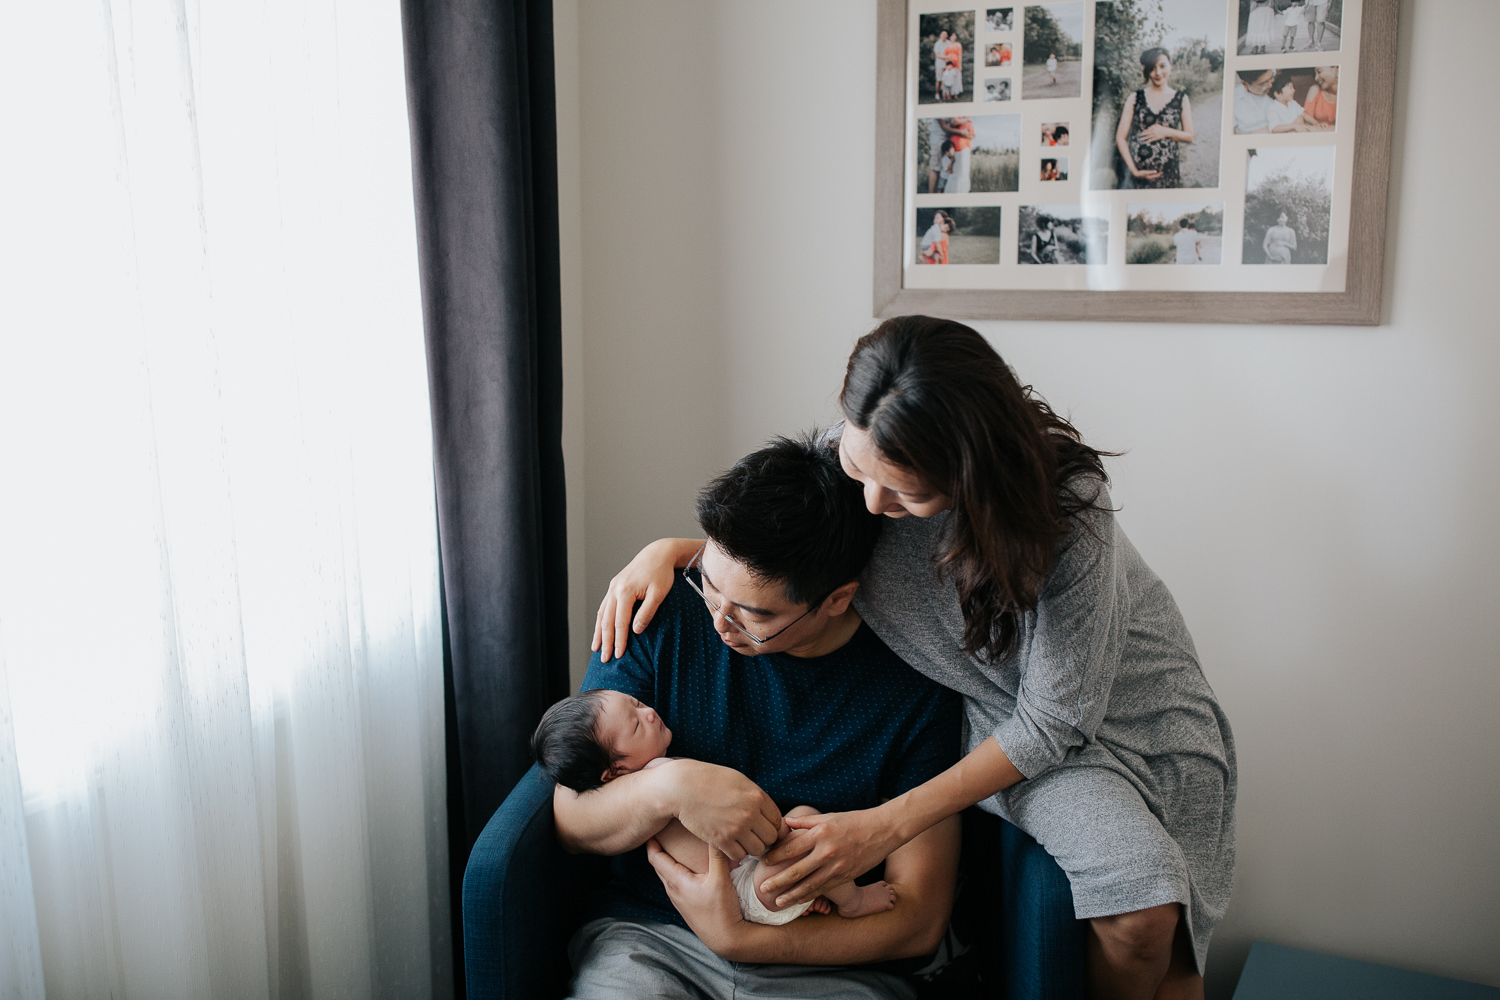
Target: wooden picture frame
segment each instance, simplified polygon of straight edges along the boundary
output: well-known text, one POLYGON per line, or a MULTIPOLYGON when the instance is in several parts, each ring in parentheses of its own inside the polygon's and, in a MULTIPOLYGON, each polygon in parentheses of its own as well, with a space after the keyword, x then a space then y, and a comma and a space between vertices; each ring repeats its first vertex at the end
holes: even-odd
MULTIPOLYGON (((1347 243, 1336 261, 1343 266, 1343 291, 1289 290, 1168 290, 1129 287, 1134 275, 1147 271, 1120 253, 1106 280, 1087 279, 1108 288, 1055 287, 1057 272, 1069 270, 1075 287, 1087 265, 1065 268, 1024 267, 1002 257, 992 266, 948 269, 941 277, 947 287, 923 287, 920 283, 941 269, 918 269, 918 210, 934 196, 920 192, 916 135, 921 111, 937 105, 918 106, 918 75, 927 64, 912 27, 925 12, 973 12, 976 20, 985 14, 987 6, 937 5, 930 0, 878 0, 874 285, 875 317, 920 313, 970 319, 1374 325, 1379 323, 1394 95, 1398 0, 1343 0, 1339 10, 1355 9, 1358 20, 1357 81, 1342 103, 1353 103, 1354 135, 1338 139, 1353 155, 1331 193, 1335 210, 1330 231, 1347 218, 1347 243), (969 274, 975 283, 1006 281, 1014 287, 962 287, 969 274)), ((1229 240, 1230 205, 1239 205, 1242 241, 1251 226, 1244 216, 1249 180, 1240 182, 1240 190, 1208 195, 1220 198, 1225 262, 1216 279, 1271 283, 1299 269, 1252 268, 1253 260, 1229 259, 1240 247, 1229 240)), ((1118 247, 1126 240, 1123 190, 1089 190, 1082 178, 1080 201, 1107 207, 1120 231, 1118 247)), ((992 109, 973 102, 980 97, 980 34, 976 29, 963 93, 970 103, 953 105, 957 115, 992 109)), ((1223 60, 1222 95, 1230 95, 1235 66, 1258 60, 1286 66, 1289 57, 1241 56, 1223 60)), ((1005 112, 1017 107, 1027 129, 1045 112, 1045 100, 1004 105, 1005 112)), ((987 198, 1007 205, 1012 216, 1030 195, 1024 190, 987 198)), ((1225 134, 1220 141, 1231 152, 1244 149, 1250 136, 1225 134)), ((1085 34, 1093 31, 1096 4, 1113 0, 1085 0, 1085 34)), ((1087 127, 1082 142, 1069 151, 1076 162, 1089 163, 1087 127)), ((1239 0, 1224 0, 1233 53, 1233 16, 1239 0)), ((1080 60, 1085 81, 1089 78, 1091 37, 1080 60)), ((1012 0, 1016 21, 1034 4, 1012 0)), ((960 202, 975 204, 966 179, 960 202)), ((1327 270, 1335 260, 1327 250, 1322 266, 1327 270)), ((1258 143, 1273 146, 1280 137, 1258 143)), ((995 243, 1005 252, 1000 232, 995 243)))

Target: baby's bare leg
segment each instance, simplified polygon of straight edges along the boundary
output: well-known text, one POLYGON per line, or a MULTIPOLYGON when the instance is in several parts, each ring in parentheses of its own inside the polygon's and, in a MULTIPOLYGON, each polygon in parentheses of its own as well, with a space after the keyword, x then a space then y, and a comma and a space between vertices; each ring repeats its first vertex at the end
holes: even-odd
MULTIPOLYGON (((895 900, 895 890, 886 882, 881 881, 860 887, 851 882, 825 891, 824 895, 837 909, 840 916, 851 919, 891 909, 895 900)), ((781 865, 767 865, 763 863, 755 870, 756 891, 758 897, 768 910, 777 911, 774 895, 766 893, 760 888, 764 881, 786 869, 792 862, 781 865)), ((818 810, 806 805, 800 805, 786 813, 790 818, 816 814, 818 810)), ((784 837, 790 829, 784 824, 779 834, 784 837)), ((814 906, 818 912, 828 912, 823 908, 814 906)))
POLYGON ((708 844, 689 832, 678 820, 674 819, 655 836, 663 850, 676 861, 697 874, 705 874, 708 870, 708 844))

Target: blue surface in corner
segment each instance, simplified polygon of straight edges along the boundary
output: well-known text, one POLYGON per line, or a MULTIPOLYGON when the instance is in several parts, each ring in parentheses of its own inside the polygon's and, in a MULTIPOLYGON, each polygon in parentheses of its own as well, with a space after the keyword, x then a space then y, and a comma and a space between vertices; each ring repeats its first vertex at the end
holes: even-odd
POLYGON ((1500 988, 1492 987, 1256 941, 1253 945, 1239 981, 1233 1000, 1500 1000, 1500 988))

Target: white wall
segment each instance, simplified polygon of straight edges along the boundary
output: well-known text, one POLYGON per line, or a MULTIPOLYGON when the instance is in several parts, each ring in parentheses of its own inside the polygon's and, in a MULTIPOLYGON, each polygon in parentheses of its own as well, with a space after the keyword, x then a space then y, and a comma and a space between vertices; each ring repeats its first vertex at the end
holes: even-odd
MULTIPOLYGON (((1491 176, 1500 150, 1483 74, 1500 31, 1500 5, 1488 0, 1403 1, 1383 326, 1352 328, 977 323, 1004 356, 1102 447, 1129 451, 1112 465, 1123 526, 1177 596, 1239 740, 1239 866, 1233 904, 1213 943, 1209 995, 1228 996, 1251 940, 1262 939, 1500 985, 1500 724, 1500 572, 1500 397, 1491 384, 1500 364, 1491 275, 1500 204, 1491 176)), ((716 2, 697 0, 558 0, 564 99, 566 266, 582 303, 570 320, 570 478, 585 507, 574 535, 575 641, 581 652, 605 581, 646 539, 692 531, 691 496, 704 479, 771 435, 828 421, 851 340, 870 328, 875 14, 871 0, 716 2)))

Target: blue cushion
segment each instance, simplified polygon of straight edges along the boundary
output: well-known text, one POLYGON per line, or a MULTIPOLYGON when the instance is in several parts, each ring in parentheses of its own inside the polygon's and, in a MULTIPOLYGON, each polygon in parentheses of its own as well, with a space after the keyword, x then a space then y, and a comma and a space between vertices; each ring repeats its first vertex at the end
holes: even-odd
POLYGON ((1233 1000, 1381 1000, 1500 1000, 1500 988, 1451 979, 1256 941, 1253 945, 1236 989, 1233 1000))

